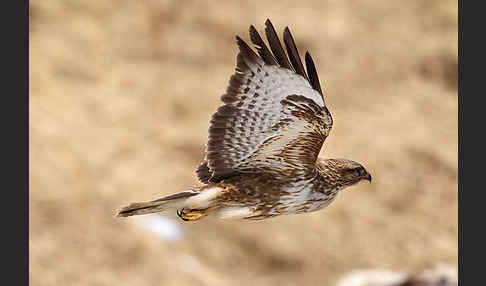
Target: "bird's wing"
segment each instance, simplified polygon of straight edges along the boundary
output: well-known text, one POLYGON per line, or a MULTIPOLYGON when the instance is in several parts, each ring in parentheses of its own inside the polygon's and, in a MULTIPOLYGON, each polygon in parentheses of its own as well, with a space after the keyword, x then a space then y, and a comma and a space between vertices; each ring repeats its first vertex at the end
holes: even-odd
POLYGON ((291 174, 308 171, 313 168, 322 145, 332 126, 332 118, 325 104, 314 63, 309 53, 305 54, 306 73, 289 29, 284 29, 284 43, 288 53, 287 57, 271 22, 267 20, 265 30, 270 47, 268 48, 254 27, 250 26, 250 37, 258 52, 258 56, 240 37, 236 37, 239 48, 236 71, 231 77, 226 93, 220 98, 224 103, 213 116, 210 125, 206 159, 195 172, 202 183, 217 182, 236 174, 248 172, 270 172, 291 174))

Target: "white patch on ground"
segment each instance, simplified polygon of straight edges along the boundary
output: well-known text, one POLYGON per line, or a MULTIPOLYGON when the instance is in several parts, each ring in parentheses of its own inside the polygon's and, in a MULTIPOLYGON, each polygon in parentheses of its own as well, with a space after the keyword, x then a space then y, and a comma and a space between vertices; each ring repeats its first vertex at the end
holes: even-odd
MULTIPOLYGON (((137 216, 133 217, 132 221, 139 226, 167 242, 175 242, 183 239, 183 232, 178 222, 159 214, 149 214, 142 216, 137 216)), ((190 275, 200 276, 202 272, 207 272, 207 267, 204 267, 194 256, 181 252, 175 248, 174 251, 171 255, 176 266, 182 271, 190 275)))
POLYGON ((421 285, 433 285, 454 286, 458 286, 458 272, 456 267, 439 263, 433 268, 424 270, 419 276, 412 276, 404 272, 398 272, 376 269, 356 270, 343 276, 336 285, 339 286, 390 286, 399 285, 405 282, 409 279, 412 279, 421 285))
POLYGON ((183 238, 183 233, 179 225, 173 220, 158 214, 148 214, 150 215, 139 216, 133 217, 132 221, 150 232, 154 234, 158 237, 163 239, 169 242, 174 242, 179 240, 183 238))
POLYGON ((457 267, 452 267, 454 266, 439 263, 434 266, 436 267, 429 269, 425 270, 418 278, 422 280, 431 283, 436 283, 439 285, 449 286, 450 285, 458 285, 458 272, 457 267))
POLYGON ((373 270, 356 270, 352 272, 347 274, 342 278, 338 281, 337 286, 386 286, 395 285, 401 283, 405 281, 407 277, 406 273, 402 272, 396 272, 384 270, 373 270))

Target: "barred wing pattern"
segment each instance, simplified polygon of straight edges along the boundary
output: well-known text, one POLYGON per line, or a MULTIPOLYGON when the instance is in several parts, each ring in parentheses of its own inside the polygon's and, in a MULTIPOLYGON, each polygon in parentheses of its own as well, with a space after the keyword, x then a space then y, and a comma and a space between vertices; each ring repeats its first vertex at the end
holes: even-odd
POLYGON ((256 45, 259 56, 237 35, 238 50, 236 73, 231 77, 226 93, 220 98, 224 103, 213 116, 210 125, 206 159, 195 172, 202 183, 218 182, 235 174, 253 172, 269 172, 277 175, 286 174, 306 173, 312 170, 325 138, 329 135, 332 125, 332 117, 325 105, 315 66, 308 52, 305 57, 307 72, 305 71, 293 39, 287 27, 284 32, 284 41, 289 59, 286 55, 271 22, 267 20, 265 29, 271 52, 265 44, 254 27, 250 27, 251 42, 256 45))

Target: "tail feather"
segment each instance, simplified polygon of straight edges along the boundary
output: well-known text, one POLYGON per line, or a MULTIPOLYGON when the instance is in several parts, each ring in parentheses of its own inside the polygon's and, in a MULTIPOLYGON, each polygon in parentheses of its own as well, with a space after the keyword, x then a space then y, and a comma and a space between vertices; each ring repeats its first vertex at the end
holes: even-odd
POLYGON ((130 216, 148 214, 152 213, 161 212, 173 208, 177 208, 178 204, 182 200, 193 196, 199 193, 191 190, 174 194, 149 202, 133 203, 121 209, 116 215, 116 217, 126 217, 130 216))

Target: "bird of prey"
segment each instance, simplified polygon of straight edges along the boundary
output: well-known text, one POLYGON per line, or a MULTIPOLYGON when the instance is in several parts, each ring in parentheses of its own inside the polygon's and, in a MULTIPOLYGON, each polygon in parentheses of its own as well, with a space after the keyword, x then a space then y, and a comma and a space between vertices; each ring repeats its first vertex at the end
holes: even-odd
POLYGON ((260 220, 286 214, 296 214, 316 211, 329 205, 341 190, 364 180, 371 181, 371 176, 361 164, 347 159, 323 159, 318 156, 324 141, 331 131, 333 120, 325 102, 315 65, 309 53, 305 53, 305 69, 299 54, 296 45, 288 27, 284 30, 283 37, 284 49, 271 22, 267 20, 265 24, 265 32, 269 47, 265 43, 253 25, 249 29, 250 38, 256 49, 257 53, 237 35, 236 40, 239 50, 235 72, 231 77, 226 92, 221 98, 224 103, 211 118, 205 159, 196 171, 197 177, 204 185, 148 202, 132 203, 118 212, 116 216, 123 217, 173 210, 183 221, 194 221, 209 216, 226 219, 243 219, 260 220))

